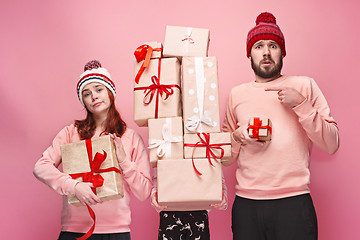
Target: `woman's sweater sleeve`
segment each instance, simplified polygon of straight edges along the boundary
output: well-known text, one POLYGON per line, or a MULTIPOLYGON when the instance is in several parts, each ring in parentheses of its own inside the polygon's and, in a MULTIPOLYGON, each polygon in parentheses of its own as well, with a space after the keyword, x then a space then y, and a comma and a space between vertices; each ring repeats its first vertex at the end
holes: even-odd
POLYGON ((304 101, 297 106, 293 108, 294 112, 298 115, 299 121, 303 128, 306 132, 310 140, 318 147, 322 150, 330 154, 335 153, 339 147, 339 131, 337 125, 335 121, 332 117, 330 113, 330 109, 325 98, 320 89, 317 85, 313 79, 310 79, 310 91, 308 95, 304 101))
POLYGON ((51 146, 46 149, 41 158, 37 161, 33 170, 33 173, 36 178, 47 185, 52 188, 57 192, 62 195, 75 194, 75 186, 78 181, 72 179, 69 175, 59 171, 58 167, 61 162, 61 155, 60 146, 70 142, 69 130, 68 127, 64 127, 58 134, 54 139, 51 146))
POLYGON ((153 185, 151 178, 150 171, 150 165, 148 157, 145 146, 141 137, 135 132, 131 130, 131 136, 123 136, 126 137, 130 137, 125 141, 130 141, 130 143, 125 149, 126 157, 123 161, 119 161, 120 166, 122 170, 123 178, 129 186, 131 191, 139 200, 143 201, 147 199, 150 195, 153 185))

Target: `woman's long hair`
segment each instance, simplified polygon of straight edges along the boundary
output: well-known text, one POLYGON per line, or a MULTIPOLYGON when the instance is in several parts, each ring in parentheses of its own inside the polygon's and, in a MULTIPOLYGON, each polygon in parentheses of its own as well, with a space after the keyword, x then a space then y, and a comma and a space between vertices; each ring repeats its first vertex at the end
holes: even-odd
MULTIPOLYGON (((126 124, 122 119, 120 115, 115 106, 115 103, 113 94, 106 87, 106 91, 107 89, 111 104, 105 122, 105 129, 101 134, 111 133, 115 133, 118 137, 121 137, 124 133, 126 129, 126 124)), ((80 138, 82 140, 91 138, 94 135, 96 126, 95 125, 95 121, 92 113, 87 109, 87 115, 85 119, 83 120, 75 120, 75 127, 77 127, 80 138)))

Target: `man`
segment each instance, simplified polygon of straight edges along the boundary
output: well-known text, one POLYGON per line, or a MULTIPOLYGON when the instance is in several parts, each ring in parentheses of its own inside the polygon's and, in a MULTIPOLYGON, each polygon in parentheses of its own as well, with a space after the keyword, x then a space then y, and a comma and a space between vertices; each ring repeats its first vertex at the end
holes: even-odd
POLYGON ((255 80, 235 87, 231 91, 222 130, 232 132, 232 161, 222 163, 227 166, 237 160, 238 166, 236 173, 237 182, 236 189, 236 196, 232 211, 232 224, 233 238, 237 240, 310 240, 317 239, 317 220, 308 185, 310 181, 309 165, 312 143, 329 154, 335 153, 339 146, 339 137, 337 125, 331 116, 329 107, 323 95, 313 79, 306 77, 285 76, 281 74, 283 59, 286 54, 284 37, 273 15, 265 12, 258 16, 255 27, 249 31, 247 39, 247 56, 250 60, 255 74, 255 80), (251 117, 269 118, 272 123, 272 141, 261 142, 249 137, 248 131, 249 121, 251 117))

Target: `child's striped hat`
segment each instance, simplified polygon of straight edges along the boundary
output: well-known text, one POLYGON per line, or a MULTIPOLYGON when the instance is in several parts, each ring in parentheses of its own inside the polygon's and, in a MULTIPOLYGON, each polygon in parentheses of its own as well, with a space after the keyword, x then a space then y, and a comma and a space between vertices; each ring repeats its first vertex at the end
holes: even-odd
POLYGON ((77 84, 77 91, 78 97, 81 103, 85 106, 83 102, 82 95, 82 90, 84 87, 86 85, 93 82, 97 82, 102 84, 106 87, 111 91, 115 99, 116 93, 115 85, 112 80, 110 75, 106 69, 101 67, 101 63, 97 60, 92 60, 87 63, 84 67, 84 73, 82 74, 81 75, 77 84))

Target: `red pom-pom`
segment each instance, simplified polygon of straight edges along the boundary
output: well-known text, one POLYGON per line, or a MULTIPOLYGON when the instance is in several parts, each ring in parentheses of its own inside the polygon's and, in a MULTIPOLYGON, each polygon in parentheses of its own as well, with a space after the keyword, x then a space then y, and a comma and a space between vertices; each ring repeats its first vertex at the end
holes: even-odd
POLYGON ((256 25, 257 25, 262 22, 263 23, 269 23, 276 24, 276 19, 274 15, 268 12, 264 12, 262 13, 257 17, 256 21, 256 25))
POLYGON ((84 68, 84 72, 85 71, 93 69, 101 68, 102 67, 100 62, 97 60, 93 60, 89 61, 89 62, 85 64, 84 68))

